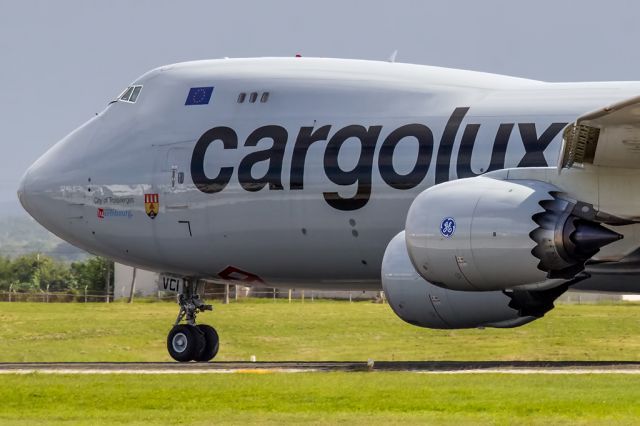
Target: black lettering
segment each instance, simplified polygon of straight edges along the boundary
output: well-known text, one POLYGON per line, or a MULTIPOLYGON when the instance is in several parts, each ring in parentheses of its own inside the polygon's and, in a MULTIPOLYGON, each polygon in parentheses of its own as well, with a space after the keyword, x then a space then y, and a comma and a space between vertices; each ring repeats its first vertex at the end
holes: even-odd
POLYGON ((399 127, 389 134, 383 142, 379 152, 378 164, 380 173, 383 180, 390 186, 397 189, 410 189, 418 185, 425 177, 428 171, 433 151, 433 135, 431 131, 428 127, 421 124, 410 124, 399 127), (396 172, 393 166, 393 154, 398 143, 406 137, 415 137, 419 144, 418 154, 414 168, 408 173, 403 175, 396 172))
MULTIPOLYGON (((472 152, 475 145, 476 139, 480 124, 469 124, 466 127, 462 137, 457 160, 457 177, 462 178, 471 177, 479 175, 472 170, 471 165, 472 152)), ((499 127, 494 140, 489 167, 485 172, 503 169, 505 166, 505 156, 507 147, 514 123, 502 123, 499 127)))
POLYGON ((319 141, 326 140, 332 126, 326 125, 319 128, 314 131, 314 127, 302 127, 300 130, 294 146, 291 163, 290 178, 290 190, 301 190, 304 186, 304 171, 307 152, 312 143, 319 141))
POLYGON ((465 127, 458 152, 456 167, 457 178, 464 178, 478 176, 473 171, 470 166, 473 148, 474 148, 477 135, 480 128, 480 124, 470 124, 465 127))
POLYGON ((459 126, 470 107, 459 107, 454 110, 446 125, 442 135, 438 149, 436 164, 435 183, 437 184, 449 180, 449 174, 452 150, 459 126))
POLYGON ((343 198, 336 192, 323 192, 324 198, 331 207, 345 211, 350 211, 359 209, 366 205, 370 197, 371 192, 372 166, 376 142, 383 126, 372 126, 368 128, 358 125, 351 125, 338 130, 328 142, 324 157, 324 167, 327 177, 335 184, 347 186, 357 183, 357 193, 351 198, 343 198), (356 165, 352 170, 346 171, 339 168, 338 161, 338 154, 344 142, 350 138, 358 138, 361 143, 361 149, 360 156, 356 165))
MULTIPOLYGON (((355 196, 343 197, 337 192, 324 192, 323 197, 332 208, 345 211, 357 210, 365 206, 371 197, 373 158, 382 126, 349 125, 339 130, 328 140, 323 161, 326 176, 332 182, 341 186, 357 185, 355 196), (354 167, 350 170, 342 170, 338 163, 338 157, 344 143, 351 138, 358 139, 360 143, 360 154, 354 167)), ((382 180, 392 188, 405 190, 416 187, 426 178, 434 151, 434 139, 431 129, 423 124, 413 123, 398 127, 386 137, 379 150, 378 167, 382 180), (394 167, 393 160, 397 145, 406 137, 414 137, 418 143, 418 154, 413 168, 405 174, 398 173, 394 167)), ((288 135, 286 128, 276 125, 267 125, 254 130, 248 137, 243 146, 255 148, 262 139, 272 139, 272 144, 269 148, 247 154, 238 164, 238 181, 245 191, 259 191, 269 184, 269 190, 283 190, 282 170, 288 135), (267 172, 255 179, 251 173, 255 165, 268 160, 267 172)), ((194 147, 190 165, 193 182, 200 191, 211 194, 222 191, 229 183, 234 171, 234 166, 220 167, 217 176, 210 178, 205 173, 205 157, 211 144, 220 140, 224 149, 238 149, 238 137, 234 130, 228 127, 221 126, 210 129, 201 136, 194 147)), ((518 126, 525 152, 517 167, 548 166, 543 153, 567 123, 553 123, 538 137, 535 123, 519 123, 518 126)), ((313 143, 327 140, 332 126, 326 125, 318 128, 301 126, 293 147, 289 180, 291 191, 304 189, 304 173, 308 151, 313 143)), ((452 151, 461 124, 470 108, 458 107, 453 111, 446 124, 439 143, 435 163, 435 184, 449 180, 452 151)), ((468 124, 464 130, 457 155, 456 170, 458 178, 477 176, 470 165, 481 124, 468 124)), ((515 123, 501 123, 495 135, 489 164, 486 172, 504 168, 506 151, 515 123)), ((163 280, 164 288, 178 286, 173 280, 163 280)))
POLYGON ((271 190, 282 190, 283 188, 281 177, 282 166, 284 154, 288 136, 287 130, 280 126, 274 125, 266 125, 255 130, 250 134, 245 142, 245 146, 257 146, 258 142, 263 139, 268 138, 272 139, 273 143, 269 149, 259 151, 251 153, 242 159, 238 168, 238 178, 241 185, 246 191, 258 191, 263 188, 268 183, 271 190), (251 173, 253 166, 257 163, 269 160, 268 169, 264 176, 258 178, 254 178, 251 173))
POLYGON ((519 123, 518 126, 525 150, 525 154, 519 163, 517 167, 543 167, 548 165, 544 157, 544 151, 558 134, 568 123, 552 123, 542 134, 538 139, 535 124, 536 123, 519 123))
POLYGON ((169 277, 163 277, 163 286, 164 290, 177 291, 179 290, 179 283, 178 279, 169 277))
POLYGON ((494 141, 490 163, 487 172, 502 169, 505 167, 505 157, 508 144, 515 123, 501 123, 496 134, 494 141))
POLYGON ((229 182, 233 172, 233 167, 221 167, 219 174, 214 178, 207 177, 204 171, 204 158, 209 145, 213 142, 218 140, 222 141, 224 149, 237 149, 237 135, 234 130, 228 127, 215 127, 204 133, 197 142, 193 152, 190 166, 192 179, 196 187, 201 191, 205 193, 211 194, 219 192, 223 190, 229 182))

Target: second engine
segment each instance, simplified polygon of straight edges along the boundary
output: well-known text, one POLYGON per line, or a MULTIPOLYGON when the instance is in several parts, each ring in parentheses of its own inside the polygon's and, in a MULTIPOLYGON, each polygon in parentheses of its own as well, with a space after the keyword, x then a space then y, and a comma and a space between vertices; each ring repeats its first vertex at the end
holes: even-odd
POLYGON ((436 286, 423 279, 414 269, 409 258, 405 241, 405 232, 401 232, 393 238, 386 248, 382 265, 382 283, 389 304, 397 315, 406 322, 418 326, 437 329, 452 329, 486 327, 507 328, 521 326, 541 317, 552 308, 554 300, 568 288, 567 284, 548 290, 523 290, 472 292, 451 290, 436 286))

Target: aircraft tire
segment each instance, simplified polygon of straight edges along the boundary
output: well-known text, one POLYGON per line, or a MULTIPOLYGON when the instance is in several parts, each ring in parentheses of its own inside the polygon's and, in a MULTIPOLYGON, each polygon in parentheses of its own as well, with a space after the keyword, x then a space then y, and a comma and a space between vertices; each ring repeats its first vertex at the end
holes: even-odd
POLYGON ((207 362, 215 357, 219 349, 219 337, 215 329, 211 326, 204 324, 200 324, 196 326, 204 336, 204 347, 200 355, 195 357, 194 360, 200 362, 207 362))
POLYGON ((187 362, 200 357, 205 347, 205 337, 195 327, 190 325, 181 324, 173 327, 169 333, 167 340, 167 348, 170 355, 173 359, 179 362, 187 362))

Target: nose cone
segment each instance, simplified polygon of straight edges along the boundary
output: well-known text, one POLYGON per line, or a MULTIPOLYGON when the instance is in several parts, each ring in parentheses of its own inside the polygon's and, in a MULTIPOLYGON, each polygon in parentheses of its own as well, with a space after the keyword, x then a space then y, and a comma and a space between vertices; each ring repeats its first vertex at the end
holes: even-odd
POLYGON ((86 176, 87 150, 94 130, 89 122, 73 132, 55 145, 35 162, 26 172, 20 181, 17 193, 19 200, 23 207, 33 218, 50 231, 74 245, 79 245, 84 229, 83 218, 87 177, 86 176))
POLYGON ((37 161, 26 171, 21 180, 17 191, 17 195, 20 202, 23 207, 33 218, 50 231, 60 236, 64 233, 62 227, 63 224, 61 220, 66 209, 66 204, 61 196, 61 184, 60 179, 56 179, 56 174, 50 165, 43 161, 46 155, 37 161))
POLYGON ((55 198, 53 194, 54 186, 54 182, 50 178, 47 185, 47 179, 42 179, 42 172, 39 168, 40 159, 25 172, 21 180, 17 192, 18 198, 22 206, 27 212, 31 216, 48 229, 53 232, 50 211, 55 209, 55 198))
POLYGON ((22 206, 26 211, 30 213, 26 201, 26 184, 28 177, 28 172, 29 174, 28 170, 22 177, 18 187, 17 194, 19 200, 22 206))

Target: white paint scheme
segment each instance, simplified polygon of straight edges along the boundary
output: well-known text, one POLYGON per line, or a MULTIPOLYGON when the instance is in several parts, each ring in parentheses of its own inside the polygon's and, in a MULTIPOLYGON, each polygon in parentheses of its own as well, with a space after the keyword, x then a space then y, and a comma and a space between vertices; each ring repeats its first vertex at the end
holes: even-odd
MULTIPOLYGON (((265 58, 197 61, 156 68, 131 84, 144 86, 136 103, 116 102, 59 142, 27 170, 18 193, 23 205, 42 225, 74 245, 134 266, 178 275, 216 278, 229 264, 257 275, 266 285, 342 289, 379 289, 381 260, 388 242, 404 228, 407 211, 417 194, 434 184, 438 145, 449 117, 457 107, 470 107, 455 137, 448 179, 457 179, 456 162, 463 131, 468 124, 481 124, 470 165, 476 174, 486 169, 499 123, 533 123, 541 130, 554 122, 571 123, 584 113, 638 95, 640 82, 549 83, 483 73, 396 63, 310 58, 265 58), (361 210, 341 211, 327 205, 322 192, 338 192, 346 198, 355 192, 355 186, 341 187, 329 181, 323 169, 324 140, 313 144, 305 157, 304 190, 289 190, 291 158, 296 136, 301 126, 332 125, 329 137, 345 125, 383 126, 375 150, 370 200, 361 210), (409 123, 421 123, 432 129, 434 144, 428 174, 420 184, 409 190, 394 189, 382 181, 377 165, 381 143, 392 130, 409 123), (246 154, 268 148, 269 141, 260 141, 258 148, 241 146, 254 129, 269 123, 287 128, 288 138, 282 169, 283 190, 244 191, 238 183, 237 166, 246 154), (218 126, 232 127, 238 135, 239 149, 225 151, 219 143, 210 145, 204 169, 214 176, 221 166, 235 166, 229 186, 217 194, 204 194, 194 187, 188 167, 195 143, 206 130, 218 126), (191 87, 215 86, 209 105, 185 106, 185 98, 191 87), (119 202, 108 207, 131 212, 132 218, 98 218, 96 212, 110 196, 119 202), (160 214, 152 220, 144 212, 144 193, 160 194, 160 214), (270 92, 268 103, 236 103, 239 92, 270 92), (172 166, 185 173, 185 182, 171 187, 172 166), (179 221, 190 221, 192 236, 184 223, 179 221)), ((516 124, 506 150, 504 170, 493 174, 544 180, 613 214, 631 218, 640 216, 640 196, 636 190, 637 170, 573 169, 558 174, 555 168, 562 138, 559 134, 544 152, 548 169, 515 169, 526 151, 516 124)), ((417 144, 412 139, 399 143, 392 161, 398 173, 408 173, 416 162, 417 144)), ((606 247, 609 259, 620 259, 638 246, 638 235, 633 226, 626 239, 606 247)), ((345 142, 337 161, 345 171, 354 166, 359 150, 357 142, 345 142)), ((254 176, 264 173, 257 165, 254 176)))

